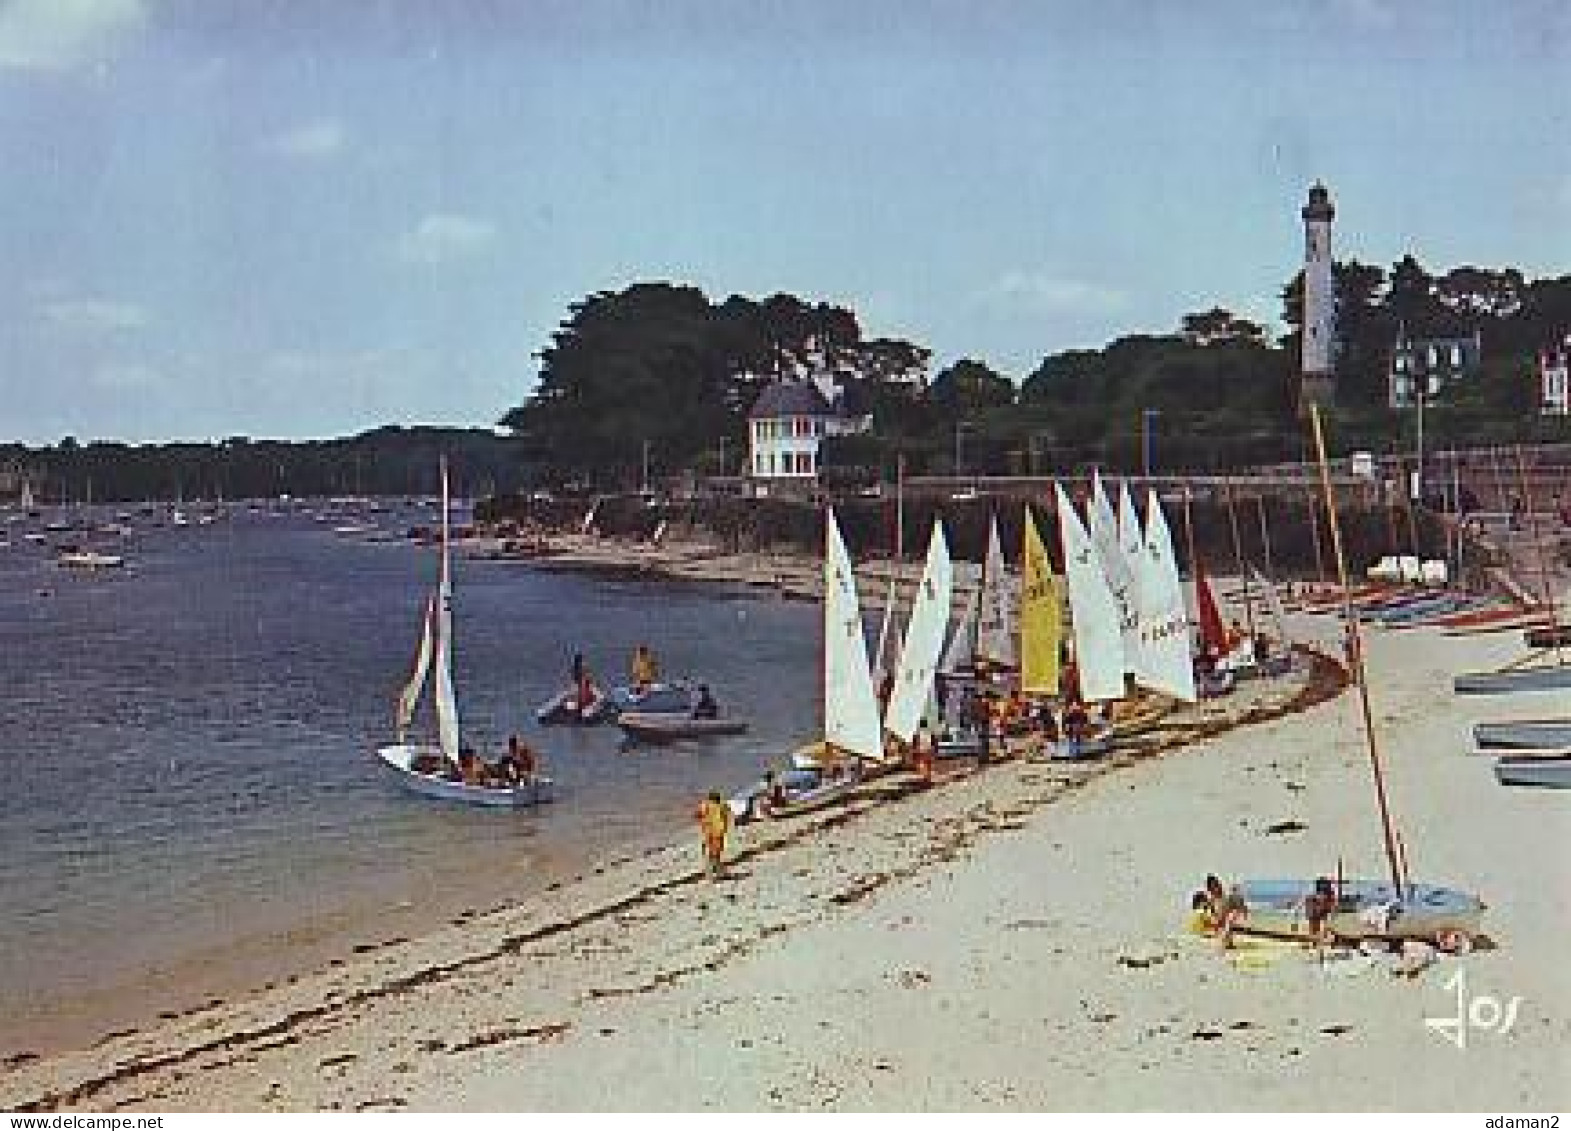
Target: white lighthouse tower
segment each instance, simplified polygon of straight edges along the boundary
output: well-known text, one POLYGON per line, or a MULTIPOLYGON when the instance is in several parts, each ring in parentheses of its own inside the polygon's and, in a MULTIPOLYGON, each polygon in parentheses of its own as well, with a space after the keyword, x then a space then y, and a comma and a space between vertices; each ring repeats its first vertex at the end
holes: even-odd
POLYGON ((1334 211, 1327 188, 1317 181, 1309 190, 1308 202, 1301 212, 1305 228, 1305 259, 1303 281, 1302 359, 1301 368, 1301 404, 1306 410, 1309 403, 1330 404, 1335 393, 1335 296, 1331 244, 1331 233, 1334 211))

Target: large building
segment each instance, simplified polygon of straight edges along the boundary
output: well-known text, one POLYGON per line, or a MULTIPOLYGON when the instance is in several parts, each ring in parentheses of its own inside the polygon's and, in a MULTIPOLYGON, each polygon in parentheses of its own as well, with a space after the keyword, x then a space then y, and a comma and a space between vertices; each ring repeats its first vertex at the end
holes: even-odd
POLYGON ((824 437, 865 432, 871 427, 871 416, 849 410, 842 387, 829 375, 812 378, 784 380, 766 387, 749 412, 749 475, 759 493, 767 494, 772 486, 802 486, 816 481, 821 466, 819 448, 824 437))
POLYGON ((1571 416, 1571 334, 1567 334, 1560 343, 1539 353, 1539 365, 1541 413, 1545 415, 1571 416))
POLYGON ((1388 375, 1388 404, 1393 410, 1416 406, 1421 395, 1427 404, 1450 383, 1476 374, 1482 363, 1482 340, 1477 330, 1472 335, 1410 339, 1404 331, 1399 331, 1393 350, 1388 375))
POLYGON ((1300 402, 1306 410, 1310 403, 1329 404, 1334 400, 1336 347, 1335 293, 1331 237, 1335 212, 1326 187, 1317 181, 1309 190, 1308 201, 1301 213, 1305 231, 1305 259, 1303 273, 1303 306, 1300 402))

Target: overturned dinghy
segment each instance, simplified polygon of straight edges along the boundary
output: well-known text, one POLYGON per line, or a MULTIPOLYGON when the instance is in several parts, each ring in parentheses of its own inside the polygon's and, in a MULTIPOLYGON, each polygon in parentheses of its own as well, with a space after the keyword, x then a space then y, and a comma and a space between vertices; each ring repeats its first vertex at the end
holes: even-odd
MULTIPOLYGON (((1339 939, 1377 938, 1438 940, 1459 934, 1471 939, 1480 933, 1485 905, 1475 896, 1458 890, 1427 884, 1406 884, 1400 893, 1388 882, 1370 880, 1344 880, 1336 884, 1337 904, 1325 927, 1339 939)), ((1306 904, 1314 889, 1313 880, 1258 880, 1245 882, 1239 886, 1248 913, 1235 928, 1243 932, 1309 940, 1306 904)))
POLYGON ((1458 694, 1489 695, 1553 691, 1571 689, 1571 665, 1507 668, 1495 671, 1467 673, 1455 676, 1454 691, 1458 694))
POLYGON ((1512 755, 1497 758, 1494 770, 1498 782, 1502 785, 1550 788, 1571 788, 1571 752, 1562 752, 1538 756, 1512 755))
POLYGON ((1481 749, 1531 749, 1554 748, 1571 749, 1571 718, 1561 719, 1520 720, 1475 724, 1474 729, 1475 742, 1481 749))

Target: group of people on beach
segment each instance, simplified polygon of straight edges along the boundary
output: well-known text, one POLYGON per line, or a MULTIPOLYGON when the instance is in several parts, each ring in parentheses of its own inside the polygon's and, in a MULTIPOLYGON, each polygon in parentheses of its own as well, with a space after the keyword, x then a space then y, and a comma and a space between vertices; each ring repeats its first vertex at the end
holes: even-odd
MULTIPOLYGON (((1236 884, 1226 888, 1218 876, 1211 874, 1206 877, 1203 887, 1192 894, 1190 930, 1196 934, 1215 935, 1224 949, 1232 948, 1234 933, 1248 924, 1248 907, 1241 886, 1236 884)), ((1335 937, 1330 923, 1340 904, 1335 883, 1328 877, 1323 876, 1316 879, 1310 892, 1304 899, 1302 909, 1309 939, 1318 947, 1331 943, 1335 937)))

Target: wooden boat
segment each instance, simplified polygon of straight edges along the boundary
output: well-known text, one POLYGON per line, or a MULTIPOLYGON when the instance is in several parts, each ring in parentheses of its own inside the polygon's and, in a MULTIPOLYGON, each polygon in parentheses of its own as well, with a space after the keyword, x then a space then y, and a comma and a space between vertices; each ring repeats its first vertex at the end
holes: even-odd
POLYGON ((1532 749, 1555 748, 1571 749, 1571 719, 1516 720, 1475 724, 1474 739, 1478 746, 1487 750, 1502 749, 1532 749))
POLYGON ((441 466, 442 518, 440 569, 437 589, 426 601, 421 640, 413 673, 400 694, 395 711, 396 742, 376 750, 380 762, 404 788, 426 798, 491 807, 529 807, 553 800, 555 783, 548 776, 536 773, 513 785, 464 782, 458 774, 461 750, 459 717, 452 678, 451 565, 448 519, 448 481, 445 460, 441 466), (429 672, 432 679, 437 741, 410 741, 407 735, 429 672))
POLYGON ((1571 788, 1571 752, 1563 751, 1557 754, 1541 757, 1514 755, 1500 757, 1495 761, 1494 772, 1498 782, 1502 785, 1527 786, 1547 788, 1571 788))
POLYGON ((617 715, 616 723, 629 737, 652 742, 741 734, 748 729, 748 721, 730 717, 699 718, 687 713, 668 711, 624 711, 617 715))

